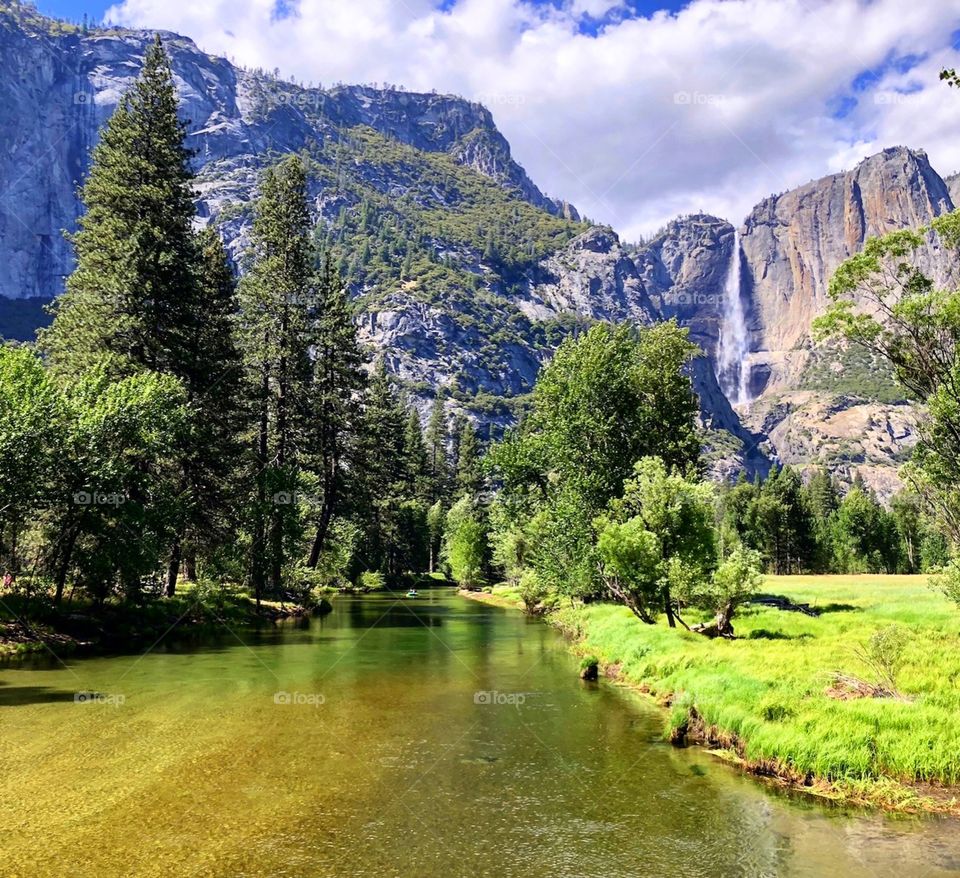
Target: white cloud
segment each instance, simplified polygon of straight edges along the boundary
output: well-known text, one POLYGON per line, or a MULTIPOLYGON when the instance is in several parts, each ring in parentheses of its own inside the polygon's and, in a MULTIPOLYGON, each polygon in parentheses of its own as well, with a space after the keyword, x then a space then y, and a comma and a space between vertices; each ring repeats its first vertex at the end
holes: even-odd
POLYGON ((206 50, 312 82, 389 82, 420 90, 434 89, 484 99, 531 177, 549 194, 569 199, 593 219, 608 222, 629 238, 652 230, 677 213, 701 209, 739 221, 760 198, 845 167, 886 146, 901 144, 926 149, 943 174, 960 168, 960 93, 951 93, 936 79, 941 66, 960 66, 960 54, 951 47, 951 33, 960 29, 960 0, 897 0, 695 0, 679 13, 611 21, 595 35, 580 32, 581 17, 622 13, 623 4, 606 0, 572 0, 560 5, 533 5, 522 0, 459 0, 442 8, 427 0, 298 0, 296 16, 276 17, 274 0, 195 0, 184 4, 160 0, 126 0, 108 14, 118 23, 175 30, 190 36, 206 50), (910 71, 902 72, 886 62, 909 55, 923 56, 910 71), (854 91, 852 82, 866 70, 876 70, 854 91))

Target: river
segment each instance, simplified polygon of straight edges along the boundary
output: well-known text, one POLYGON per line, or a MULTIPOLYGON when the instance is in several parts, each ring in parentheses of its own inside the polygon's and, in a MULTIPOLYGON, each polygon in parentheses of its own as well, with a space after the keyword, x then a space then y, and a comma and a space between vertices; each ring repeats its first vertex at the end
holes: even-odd
POLYGON ((605 682, 583 684, 561 638, 543 623, 434 588, 412 602, 387 595, 336 598, 331 615, 258 633, 228 631, 198 645, 163 642, 141 655, 34 662, 0 667, 0 876, 367 876, 539 878, 649 876, 936 876, 960 873, 960 834, 954 821, 850 813, 777 791, 732 770, 698 749, 678 750, 662 742, 662 713, 628 691, 605 682))

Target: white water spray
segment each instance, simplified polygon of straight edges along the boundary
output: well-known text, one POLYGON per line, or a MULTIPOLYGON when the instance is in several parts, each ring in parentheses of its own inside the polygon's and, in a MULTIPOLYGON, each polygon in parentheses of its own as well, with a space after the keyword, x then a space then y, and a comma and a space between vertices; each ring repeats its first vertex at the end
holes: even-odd
POLYGON ((735 405, 749 402, 749 369, 745 363, 749 350, 749 341, 741 295, 741 258, 739 234, 735 229, 732 256, 725 283, 723 302, 723 313, 717 357, 717 378, 722 390, 730 402, 735 405))

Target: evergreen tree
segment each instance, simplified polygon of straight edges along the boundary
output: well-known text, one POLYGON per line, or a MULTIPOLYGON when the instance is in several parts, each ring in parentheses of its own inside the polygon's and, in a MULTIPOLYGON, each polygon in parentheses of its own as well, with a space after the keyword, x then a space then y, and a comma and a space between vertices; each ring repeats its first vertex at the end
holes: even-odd
POLYGON ((298 526, 299 506, 296 499, 300 470, 305 449, 305 427, 311 390, 310 346, 312 341, 309 315, 317 303, 310 262, 309 239, 310 218, 306 200, 306 171, 300 158, 292 155, 264 173, 252 231, 252 268, 241 284, 243 333, 249 370, 254 387, 257 428, 255 459, 256 498, 252 525, 252 580, 258 600, 266 585, 268 575, 274 593, 282 590, 283 566, 289 555, 289 543, 298 526))
POLYGON ((479 492, 482 486, 482 479, 480 471, 479 444, 475 429, 470 419, 464 418, 459 433, 457 448, 457 473, 456 477, 458 490, 461 494, 473 497, 479 492))
POLYGON ((417 410, 411 406, 408 411, 404 437, 405 464, 407 469, 408 491, 410 496, 426 503, 430 500, 429 462, 419 414, 417 410))
POLYGON ((405 459, 405 439, 406 417, 396 396, 386 369, 385 360, 381 357, 375 366, 366 397, 362 443, 363 477, 363 493, 365 501, 366 535, 364 554, 367 567, 387 573, 397 573, 395 550, 399 543, 401 510, 408 474, 405 459))
POLYGON ((319 289, 318 313, 315 317, 311 411, 313 454, 322 494, 317 528, 307 565, 314 569, 324 549, 332 521, 343 506, 350 465, 363 465, 355 457, 359 432, 362 428, 359 398, 365 383, 363 367, 364 358, 357 339, 356 327, 352 321, 346 292, 330 258, 323 258, 318 285, 319 289))
POLYGON ((159 36, 147 52, 142 72, 108 121, 93 152, 90 173, 80 193, 86 208, 73 239, 77 267, 68 279, 66 292, 53 307, 55 321, 43 340, 53 365, 76 377, 106 353, 112 355, 111 371, 127 375, 143 367, 180 376, 191 371, 195 346, 192 342, 204 320, 204 308, 195 275, 197 252, 191 225, 195 214, 184 123, 177 116, 178 105, 169 60, 159 36))
POLYGON ((247 425, 244 408, 243 365, 235 334, 238 309, 235 279, 225 247, 215 230, 209 228, 198 234, 199 259, 198 284, 203 302, 203 319, 191 341, 196 347, 190 361, 194 366, 186 380, 188 404, 192 412, 190 441, 184 457, 186 516, 182 534, 174 544, 167 575, 167 593, 172 594, 176 585, 177 563, 181 545, 189 575, 195 577, 195 562, 198 549, 207 554, 233 541, 238 523, 237 509, 240 504, 240 465, 243 455, 242 439, 247 425))
POLYGON ((73 239, 78 264, 54 310, 55 321, 42 340, 56 373, 71 381, 106 361, 108 377, 120 378, 146 370, 165 373, 179 380, 185 391, 192 420, 175 451, 180 473, 174 502, 170 506, 172 536, 165 593, 174 592, 184 541, 213 543, 233 498, 226 489, 227 475, 235 458, 240 372, 233 332, 234 284, 222 245, 208 234, 197 238, 191 229, 194 216, 192 177, 169 59, 158 36, 146 54, 143 70, 107 124, 93 154, 90 174, 81 192, 86 208, 73 239))
POLYGON ((833 527, 834 519, 839 503, 839 494, 830 473, 825 467, 820 467, 814 474, 803 490, 804 502, 812 522, 815 545, 813 555, 808 566, 812 571, 822 573, 834 571, 835 565, 833 538, 833 527))
POLYGON ((428 472, 430 480, 430 503, 448 500, 450 485, 450 476, 448 456, 448 442, 449 438, 445 406, 445 395, 439 391, 435 396, 428 424, 425 438, 428 461, 428 472))

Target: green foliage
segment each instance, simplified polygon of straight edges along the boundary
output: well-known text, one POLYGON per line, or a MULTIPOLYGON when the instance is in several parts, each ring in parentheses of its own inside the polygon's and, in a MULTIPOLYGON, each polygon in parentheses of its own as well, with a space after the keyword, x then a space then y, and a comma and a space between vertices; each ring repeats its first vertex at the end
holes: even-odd
POLYGON ((960 413, 958 343, 960 339, 960 291, 938 289, 922 268, 928 239, 939 245, 942 252, 955 254, 960 247, 960 213, 939 216, 926 228, 893 233, 868 241, 861 253, 841 264, 830 283, 831 308, 813 324, 818 338, 841 338, 887 363, 910 398, 924 402, 926 411, 919 423, 919 440, 908 472, 912 482, 955 543, 960 535, 960 497, 954 489, 960 478, 960 413))
POLYGON ((824 343, 811 351, 809 360, 797 384, 797 389, 822 391, 850 399, 865 399, 890 405, 908 403, 908 395, 896 381, 891 366, 877 354, 857 346, 824 343))
POLYGON ((919 572, 931 569, 942 557, 942 542, 916 494, 908 489, 893 497, 887 510, 859 479, 843 496, 826 469, 815 470, 805 485, 791 469, 772 469, 768 477, 753 484, 741 481, 718 492, 717 521, 723 548, 741 543, 760 552, 766 569, 778 573, 827 572, 919 572), (923 554, 926 544, 929 558, 923 554))
POLYGON ((386 577, 382 572, 376 571, 364 571, 359 576, 357 582, 357 587, 362 591, 366 592, 383 590, 386 586, 386 577))
POLYGON ((312 322, 312 373, 308 396, 309 415, 305 428, 306 463, 317 476, 318 487, 322 495, 315 521, 316 531, 307 563, 307 567, 317 567, 327 546, 333 521, 348 505, 348 495, 360 480, 355 474, 362 465, 359 455, 364 421, 360 402, 366 383, 363 367, 365 359, 361 351, 346 292, 328 256, 322 256, 320 268, 314 281, 318 287, 317 312, 308 315, 312 322))
POLYGON ((443 551, 443 556, 450 569, 452 577, 463 587, 472 587, 482 582, 487 561, 487 543, 486 528, 481 511, 469 497, 463 497, 447 512, 443 551))
POLYGON ((885 572, 896 572, 899 546, 896 536, 896 525, 888 513, 879 504, 873 494, 862 486, 855 484, 842 500, 836 514, 835 525, 835 549, 838 564, 842 572, 856 573, 877 570, 885 572))
POLYGON ((888 691, 897 692, 897 680, 904 661, 904 654, 910 639, 910 633, 901 625, 893 624, 882 628, 872 633, 866 645, 857 650, 858 656, 865 665, 875 674, 878 684, 888 691))
POLYGON ((733 633, 731 621, 738 608, 760 590, 762 582, 762 564, 759 552, 740 545, 721 561, 711 578, 697 580, 692 591, 687 598, 691 604, 712 611, 715 615, 712 632, 725 637, 733 633))
POLYGON ((548 586, 542 581, 533 569, 525 569, 521 575, 517 586, 519 595, 527 613, 533 613, 546 602, 550 600, 551 592, 548 586))
POLYGON ((0 562, 8 569, 18 570, 19 564, 18 541, 29 519, 49 498, 58 461, 62 437, 63 401, 48 378, 39 359, 29 349, 1 346, 0 351, 0 562))
POLYGON ((238 503, 235 466, 238 435, 242 428, 240 397, 241 368, 232 328, 237 308, 232 274, 221 241, 212 233, 194 234, 193 178, 169 60, 159 36, 147 52, 141 74, 109 120, 93 153, 91 169, 81 193, 86 208, 73 241, 78 263, 54 309, 55 321, 40 337, 56 375, 71 381, 96 369, 117 380, 148 370, 179 380, 189 400, 192 422, 171 452, 180 474, 172 489, 181 501, 170 508, 170 554, 166 591, 172 594, 182 551, 215 550, 231 541, 236 518, 228 511, 238 503))
POLYGON ((257 432, 252 470, 256 493, 250 525, 252 533, 251 566, 253 584, 258 600, 265 590, 268 576, 273 593, 281 594, 284 566, 296 551, 305 526, 299 504, 290 501, 299 488, 301 472, 306 464, 305 445, 309 428, 308 407, 312 392, 310 345, 312 338, 311 310, 318 304, 310 263, 309 216, 306 200, 306 170, 298 157, 291 156, 264 174, 253 227, 250 270, 241 283, 242 335, 257 432))
MULTIPOLYGON (((518 429, 492 448, 487 465, 494 480, 503 485, 496 527, 501 533, 515 527, 524 534, 525 558, 545 583, 561 593, 585 595, 602 589, 592 520, 620 493, 637 460, 650 454, 662 455, 668 466, 691 467, 697 462, 699 442, 695 426, 696 400, 684 368, 696 349, 674 323, 637 331, 629 327, 594 326, 583 337, 563 343, 552 361, 540 374, 533 394, 532 411, 518 429)), ((494 545, 507 546, 503 536, 494 536, 494 545)))
POLYGON ((173 378, 155 373, 139 373, 117 381, 109 380, 106 369, 92 371, 63 390, 64 410, 57 489, 52 498, 47 518, 51 549, 48 563, 56 582, 58 601, 68 575, 100 603, 113 592, 138 597, 143 584, 152 578, 173 537, 172 524, 180 518, 179 472, 172 461, 190 420, 184 388, 173 378))
POLYGON ((623 497, 612 501, 610 514, 599 517, 595 523, 599 536, 597 545, 606 586, 617 599, 624 603, 643 621, 652 624, 661 610, 665 610, 671 625, 674 621, 676 598, 689 599, 700 592, 701 584, 714 564, 716 555, 714 524, 713 490, 711 486, 670 471, 659 457, 646 457, 635 463, 634 478, 625 483, 623 497))
POLYGON ((66 292, 54 305, 55 322, 42 338, 55 367, 77 375, 107 352, 113 355, 111 370, 124 375, 140 367, 184 376, 190 367, 189 358, 196 351, 193 336, 203 316, 196 277, 197 251, 192 230, 194 210, 188 152, 184 144, 186 129, 178 117, 176 95, 169 59, 158 36, 145 58, 142 73, 108 121, 93 152, 91 170, 80 194, 86 208, 74 239, 77 267, 68 280, 66 292))

